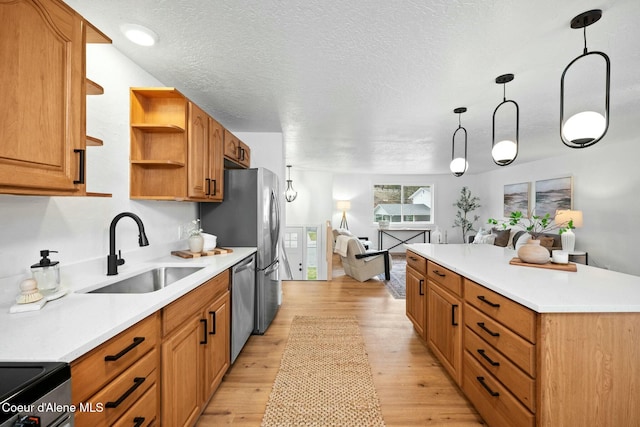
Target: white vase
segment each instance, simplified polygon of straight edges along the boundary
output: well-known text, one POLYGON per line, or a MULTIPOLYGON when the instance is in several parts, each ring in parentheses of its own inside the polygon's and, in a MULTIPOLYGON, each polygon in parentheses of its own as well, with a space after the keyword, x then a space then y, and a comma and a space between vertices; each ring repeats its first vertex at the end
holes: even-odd
POLYGON ((544 264, 550 262, 550 257, 549 252, 546 247, 540 246, 540 241, 536 240, 530 239, 527 243, 519 248, 517 252, 518 257, 522 262, 534 264, 544 264))
POLYGON ((575 235, 570 228, 566 230, 561 235, 562 250, 570 253, 574 252, 575 246, 575 235))
POLYGON ((201 253, 203 249, 204 243, 204 238, 199 234, 197 234, 189 237, 188 242, 189 246, 189 250, 193 253, 201 253))

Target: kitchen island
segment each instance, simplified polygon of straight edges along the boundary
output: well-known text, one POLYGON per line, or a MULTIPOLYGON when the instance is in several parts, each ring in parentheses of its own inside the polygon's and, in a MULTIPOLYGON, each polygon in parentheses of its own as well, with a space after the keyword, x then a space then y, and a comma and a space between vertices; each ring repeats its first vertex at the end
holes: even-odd
POLYGON ((610 426, 633 426, 640 420, 640 410, 636 402, 640 379, 640 278, 580 264, 575 272, 512 265, 508 262, 516 256, 515 251, 491 245, 457 245, 409 244, 407 248, 407 314, 418 332, 480 413, 490 425, 531 426, 610 426))

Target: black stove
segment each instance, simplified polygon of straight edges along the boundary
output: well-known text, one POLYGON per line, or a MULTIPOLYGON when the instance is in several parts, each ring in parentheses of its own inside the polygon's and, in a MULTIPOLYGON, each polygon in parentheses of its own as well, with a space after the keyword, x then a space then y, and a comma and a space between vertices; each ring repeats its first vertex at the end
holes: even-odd
POLYGON ((67 363, 57 362, 0 362, 0 427, 19 425, 39 425, 43 426, 54 425, 73 425, 73 416, 53 410, 49 407, 37 408, 42 403, 52 403, 56 405, 71 405, 70 386, 70 368, 67 363), (63 419, 71 419, 67 424, 57 421, 63 419), (25 419, 25 424, 20 424, 21 419, 25 419), (29 417, 34 418, 30 424, 29 417))

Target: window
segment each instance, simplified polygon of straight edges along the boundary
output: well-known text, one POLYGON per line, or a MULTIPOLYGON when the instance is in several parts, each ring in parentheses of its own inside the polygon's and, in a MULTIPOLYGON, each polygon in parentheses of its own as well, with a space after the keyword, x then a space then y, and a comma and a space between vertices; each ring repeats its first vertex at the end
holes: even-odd
POLYGON ((433 223, 433 185, 374 185, 373 189, 374 197, 374 204, 373 208, 374 216, 374 222, 378 222, 384 220, 397 224, 408 223, 433 223))

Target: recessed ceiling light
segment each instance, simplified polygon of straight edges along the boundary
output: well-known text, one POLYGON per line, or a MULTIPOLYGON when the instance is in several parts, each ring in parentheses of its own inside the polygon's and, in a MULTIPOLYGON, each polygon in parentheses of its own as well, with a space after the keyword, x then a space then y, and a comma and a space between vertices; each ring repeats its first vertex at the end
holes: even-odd
POLYGON ((135 24, 121 24, 121 30, 126 37, 132 42, 142 46, 151 46, 155 44, 158 39, 158 35, 151 30, 143 26, 135 24))

